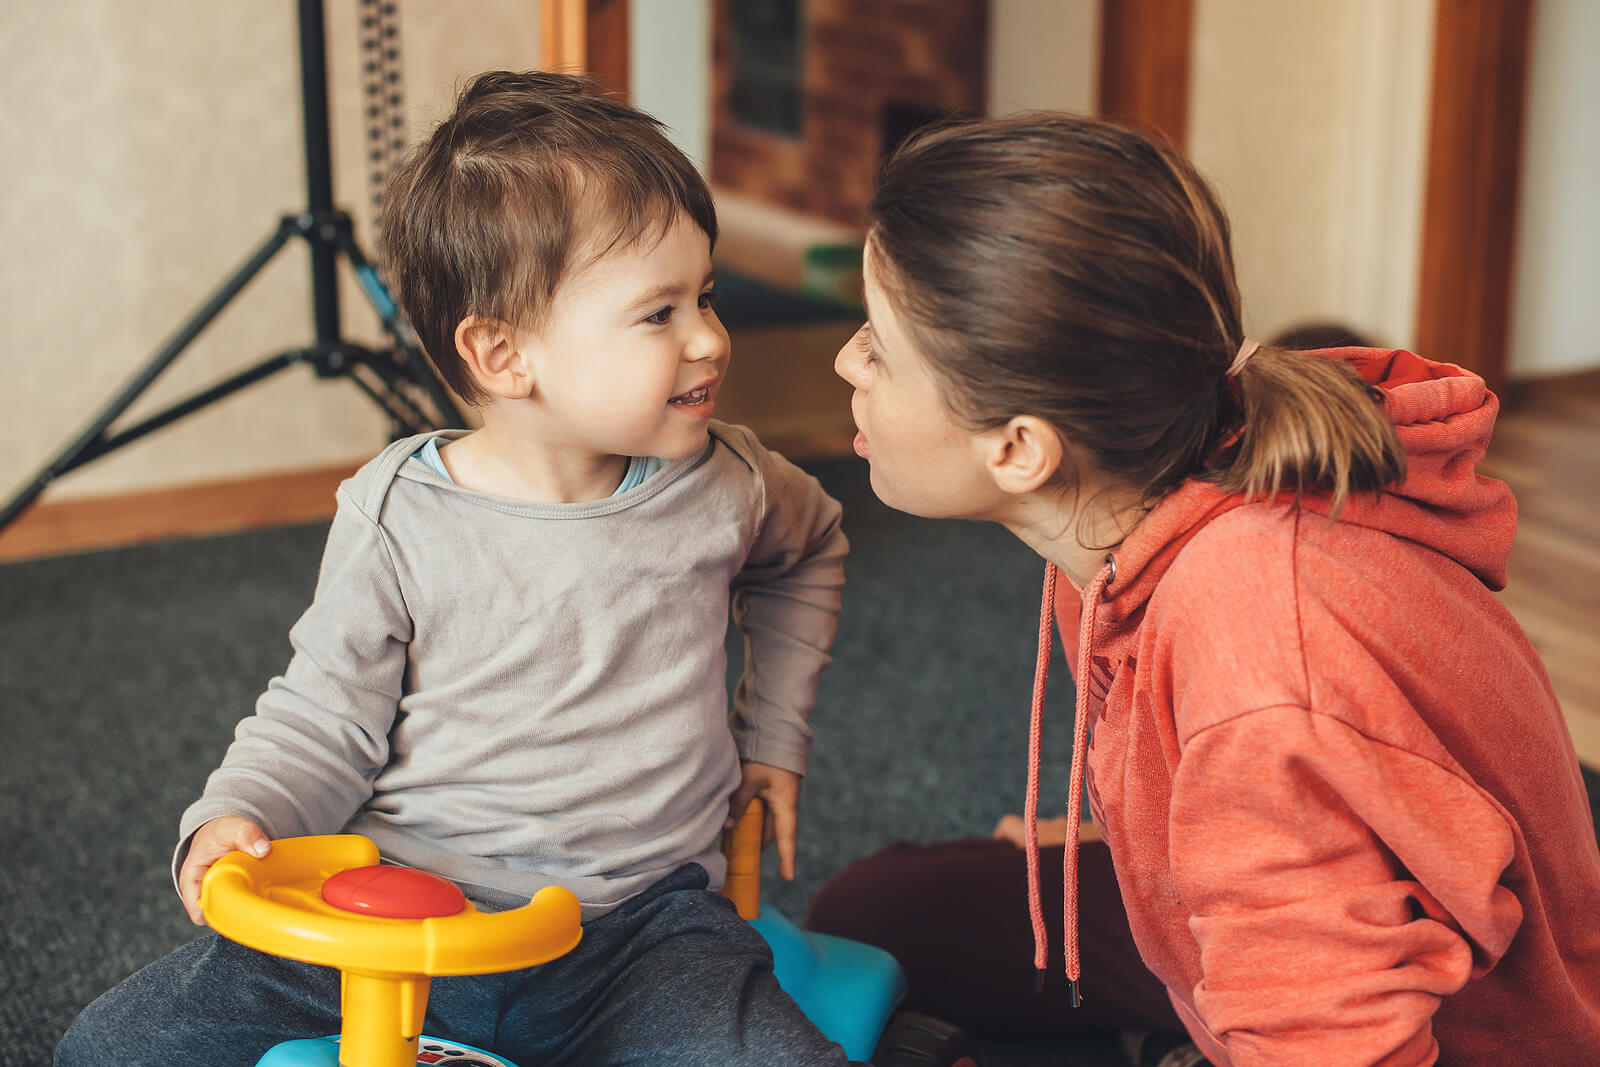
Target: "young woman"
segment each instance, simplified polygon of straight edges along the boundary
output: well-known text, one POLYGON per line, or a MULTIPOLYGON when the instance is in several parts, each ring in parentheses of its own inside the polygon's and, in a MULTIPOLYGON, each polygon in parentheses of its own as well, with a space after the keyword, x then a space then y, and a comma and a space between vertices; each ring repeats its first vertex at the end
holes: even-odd
POLYGON ((1258 346, 1244 336, 1227 221, 1212 192, 1184 158, 1132 132, 1094 119, 1039 115, 947 126, 916 138, 893 157, 872 203, 865 265, 868 324, 839 356, 876 494, 908 513, 999 521, 1046 559, 1029 789, 1020 850, 1006 840, 895 847, 843 872, 817 895, 811 926, 883 944, 906 960, 918 1005, 972 1026, 1113 1025, 1181 1029, 1214 1065, 1590 1063, 1600 1054, 1600 858, 1572 743, 1536 652, 1498 600, 1516 524, 1508 487, 1476 474, 1498 406, 1478 376, 1404 352, 1359 348, 1304 352, 1258 346), (1068 827, 1077 827, 1081 780, 1103 842, 1062 848, 1064 973, 1045 977, 1046 1001, 1026 989, 1047 964, 1036 829, 1038 718, 1054 612, 1078 683, 1068 827))

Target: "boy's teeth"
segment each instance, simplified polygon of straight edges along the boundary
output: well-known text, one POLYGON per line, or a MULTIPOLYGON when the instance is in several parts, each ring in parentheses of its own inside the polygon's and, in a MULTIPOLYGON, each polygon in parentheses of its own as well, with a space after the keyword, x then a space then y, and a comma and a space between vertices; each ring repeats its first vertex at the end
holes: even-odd
POLYGON ((669 402, 683 404, 694 404, 702 402, 707 396, 709 390, 701 388, 672 398, 669 402))

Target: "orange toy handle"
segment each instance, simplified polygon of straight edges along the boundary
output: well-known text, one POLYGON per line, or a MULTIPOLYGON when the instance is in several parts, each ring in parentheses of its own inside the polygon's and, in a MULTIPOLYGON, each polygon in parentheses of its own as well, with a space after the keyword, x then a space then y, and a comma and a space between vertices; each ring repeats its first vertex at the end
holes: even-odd
POLYGON ((759 798, 754 798, 733 828, 723 832, 722 849, 727 859, 727 873, 721 893, 734 903, 739 915, 747 921, 756 918, 760 911, 761 854, 766 804, 759 798))

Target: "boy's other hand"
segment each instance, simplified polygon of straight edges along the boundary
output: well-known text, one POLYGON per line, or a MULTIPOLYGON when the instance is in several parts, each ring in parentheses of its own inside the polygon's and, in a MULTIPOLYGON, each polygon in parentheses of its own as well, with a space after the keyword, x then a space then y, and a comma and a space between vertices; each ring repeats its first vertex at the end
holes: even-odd
POLYGON ((729 816, 724 827, 731 828, 746 809, 752 799, 758 796, 765 801, 767 809, 763 830, 763 849, 777 840, 781 877, 787 881, 794 881, 798 810, 802 778, 801 774, 757 762, 744 762, 741 766, 742 781, 730 800, 729 816))
MULTIPOLYGON (((1051 847, 1064 845, 1068 839, 1068 819, 1064 816, 1038 820, 1038 843, 1042 847, 1051 847)), ((1008 813, 999 820, 992 834, 993 839, 1009 841, 1018 847, 1025 847, 1025 826, 1022 816, 1008 813)), ((1081 843, 1101 840, 1101 835, 1092 822, 1082 822, 1079 827, 1077 839, 1081 843)))
POLYGON ((182 901, 191 921, 196 925, 205 926, 205 919, 199 905, 200 891, 205 874, 216 861, 231 851, 242 851, 261 859, 271 852, 271 842, 262 830, 251 821, 238 816, 222 816, 204 823, 192 836, 188 853, 179 871, 178 884, 182 901))

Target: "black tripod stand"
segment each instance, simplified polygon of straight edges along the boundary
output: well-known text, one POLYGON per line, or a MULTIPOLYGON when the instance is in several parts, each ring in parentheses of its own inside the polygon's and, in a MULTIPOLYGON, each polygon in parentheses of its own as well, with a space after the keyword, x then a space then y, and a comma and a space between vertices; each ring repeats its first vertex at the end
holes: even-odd
POLYGON ((56 478, 296 363, 308 363, 319 377, 350 379, 391 417, 398 433, 415 433, 440 426, 464 426, 461 412, 433 371, 378 276, 355 241, 350 216, 333 208, 328 111, 323 0, 298 0, 308 208, 302 213, 283 216, 270 236, 163 345, 77 437, 0 511, 0 529, 24 511, 56 478), (110 427, 248 283, 296 236, 309 242, 315 342, 306 347, 283 352, 113 434, 110 427), (340 253, 348 261, 379 316, 392 345, 379 351, 348 343, 342 337, 335 267, 340 253))

